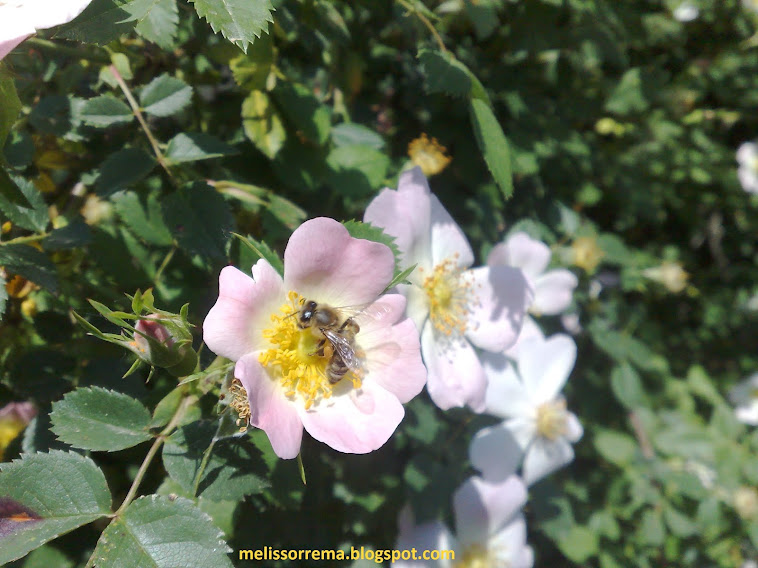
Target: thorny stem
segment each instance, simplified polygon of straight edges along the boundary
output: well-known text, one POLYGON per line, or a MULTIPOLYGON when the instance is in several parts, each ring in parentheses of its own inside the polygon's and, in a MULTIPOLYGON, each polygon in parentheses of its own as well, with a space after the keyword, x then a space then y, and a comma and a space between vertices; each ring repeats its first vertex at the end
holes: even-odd
POLYGON ((125 499, 113 516, 118 516, 122 513, 135 497, 144 476, 152 461, 160 447, 168 436, 176 427, 183 417, 187 409, 195 400, 194 396, 189 396, 183 399, 167 426, 161 432, 156 438, 141 465, 129 490, 125 499))
POLYGON ((122 90, 135 116, 139 122, 149 141, 159 163, 170 176, 172 175, 168 167, 164 156, 159 146, 158 142, 153 135, 143 116, 139 105, 132 94, 129 88, 114 65, 110 65, 109 69, 114 76, 119 86, 122 90))
POLYGON ((205 451, 200 465, 194 481, 193 486, 192 496, 196 498, 199 488, 200 481, 205 470, 216 442, 215 436, 208 447, 205 451))
POLYGON ((410 12, 416 15, 430 31, 438 44, 442 52, 448 52, 441 37, 433 25, 425 15, 419 11, 411 4, 405 0, 397 0, 399 4, 400 4, 410 12))

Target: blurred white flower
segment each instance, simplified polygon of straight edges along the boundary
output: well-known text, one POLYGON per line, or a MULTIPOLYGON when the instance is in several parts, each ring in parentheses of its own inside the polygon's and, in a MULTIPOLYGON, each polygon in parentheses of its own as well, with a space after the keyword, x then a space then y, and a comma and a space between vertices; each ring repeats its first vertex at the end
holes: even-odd
POLYGON ((442 568, 492 566, 514 568, 529 568, 534 564, 533 551, 526 543, 526 526, 524 518, 519 512, 526 500, 526 490, 523 483, 518 477, 512 475, 500 483, 489 483, 479 478, 470 478, 456 491, 453 502, 456 530, 456 536, 452 535, 446 525, 437 520, 416 527, 409 509, 403 510, 399 524, 400 532, 396 548, 400 550, 416 549, 419 557, 426 551, 454 551, 455 557, 433 561, 417 559, 396 561, 391 565, 397 568, 436 567, 442 568))
POLYGON ((91 0, 0 0, 0 59, 4 58, 11 50, 38 30, 53 27, 71 21, 84 10, 91 0))
POLYGON ((470 448, 470 459, 473 466, 481 471, 486 480, 499 480, 523 455, 522 478, 530 485, 573 460, 574 456, 572 445, 582 437, 583 429, 575 415, 567 410, 565 400, 560 393, 574 365, 576 357, 576 345, 568 335, 560 334, 545 340, 534 339, 526 342, 520 347, 518 371, 502 357, 498 358, 485 355, 483 360, 488 379, 486 399, 486 412, 505 419, 503 423, 481 430, 473 439, 470 448))
POLYGON ((699 15, 699 8, 691 2, 687 1, 683 2, 674 10, 673 15, 675 19, 681 22, 689 22, 695 20, 699 15))
POLYGON ((746 424, 753 425, 758 425, 758 372, 735 386, 729 394, 729 398, 735 406, 735 414, 738 420, 746 424))
POLYGON ((743 6, 749 10, 753 11, 754 12, 758 12, 758 0, 743 0, 743 6))
POLYGON ((736 158, 739 165, 737 174, 740 182, 744 190, 750 193, 758 193, 758 145, 751 142, 745 142, 739 148, 736 154, 736 158))
POLYGON ((642 271, 643 275, 650 279, 660 283, 669 291, 675 294, 680 292, 686 288, 687 282, 689 275, 682 267, 680 263, 676 262, 665 261, 659 266, 646 269, 642 271))
POLYGON ((578 335, 583 331, 583 327, 578 313, 573 312, 561 315, 561 322, 565 330, 572 335, 578 335))

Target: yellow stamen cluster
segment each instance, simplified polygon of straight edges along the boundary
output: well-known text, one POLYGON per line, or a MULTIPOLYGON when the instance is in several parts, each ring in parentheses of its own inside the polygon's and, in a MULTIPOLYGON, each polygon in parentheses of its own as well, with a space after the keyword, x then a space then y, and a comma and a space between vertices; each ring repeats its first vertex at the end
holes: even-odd
POLYGON ((409 143, 408 150, 408 154, 414 164, 420 167, 425 176, 431 176, 439 173, 445 169, 451 161, 451 157, 446 155, 446 148, 437 142, 436 138, 429 139, 424 132, 420 137, 415 139, 409 143))
MULTIPOLYGON (((285 395, 290 398, 302 397, 306 410, 321 399, 330 399, 334 386, 327 377, 326 370, 333 352, 329 347, 322 354, 318 354, 320 337, 309 328, 301 329, 297 324, 297 314, 304 302, 304 298, 292 291, 288 295, 289 301, 280 307, 279 313, 272 314, 271 319, 273 326, 263 331, 263 335, 273 346, 259 354, 259 362, 269 370, 269 375, 280 380, 285 389, 285 395)), ((351 380, 353 387, 359 388, 362 380, 351 371, 344 378, 351 380)))
POLYGON ((460 560, 455 563, 455 568, 489 568, 496 565, 492 554, 485 547, 478 543, 476 543, 469 546, 464 550, 460 560))
POLYGON ((237 425, 240 426, 240 432, 245 432, 249 423, 249 419, 251 415, 246 389, 244 388, 239 380, 235 378, 232 382, 229 391, 232 399, 229 406, 238 414, 237 425))
POLYGON ((596 239, 593 237, 585 236, 587 237, 580 237, 574 240, 571 247, 573 259, 573 264, 581 268, 587 272, 592 274, 604 256, 604 252, 600 247, 596 239))
POLYGON ((553 441, 567 433, 567 421, 566 404, 565 400, 561 399, 557 401, 544 403, 537 408, 537 417, 536 421, 538 434, 547 439, 553 441))
POLYGON ((450 338, 459 337, 466 332, 468 319, 474 299, 471 281, 464 277, 461 270, 457 265, 457 255, 443 261, 435 266, 431 274, 424 276, 424 269, 419 269, 420 274, 424 277, 422 287, 426 293, 429 309, 429 316, 436 332, 450 338))

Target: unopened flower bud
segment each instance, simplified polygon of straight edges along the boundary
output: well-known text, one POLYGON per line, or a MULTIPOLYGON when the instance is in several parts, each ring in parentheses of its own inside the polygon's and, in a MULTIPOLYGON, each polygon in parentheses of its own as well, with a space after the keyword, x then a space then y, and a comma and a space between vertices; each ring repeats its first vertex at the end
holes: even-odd
POLYGON ((136 324, 134 336, 128 347, 144 361, 151 365, 164 368, 176 376, 186 376, 193 371, 197 363, 197 356, 192 347, 192 336, 185 322, 179 317, 169 317, 157 315, 151 315, 139 320, 136 324))

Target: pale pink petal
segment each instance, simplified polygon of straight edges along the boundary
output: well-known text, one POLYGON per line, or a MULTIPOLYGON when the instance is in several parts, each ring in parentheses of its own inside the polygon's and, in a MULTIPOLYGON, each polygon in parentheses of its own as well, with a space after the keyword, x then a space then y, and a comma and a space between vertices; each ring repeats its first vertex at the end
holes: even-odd
MULTIPOLYGON (((370 343, 380 339, 379 334, 374 334, 367 343, 366 363, 369 372, 366 379, 377 383, 397 397, 401 403, 406 403, 420 393, 426 383, 427 371, 421 358, 418 330, 409 318, 389 329, 384 343, 376 344, 370 343)), ((362 342, 361 348, 366 349, 362 342)))
POLYGON ((482 354, 481 359, 487 379, 486 404, 486 413, 505 418, 528 415, 533 409, 533 404, 528 392, 518 377, 512 364, 505 362, 502 367, 492 366, 496 358, 486 354, 482 354))
POLYGON ((570 336, 563 334, 557 334, 544 341, 527 341, 520 347, 519 360, 519 373, 526 388, 535 404, 551 401, 559 394, 566 382, 576 360, 576 345, 570 336))
POLYGON ((518 337, 516 343, 505 351, 505 355, 517 361, 519 357, 520 347, 524 342, 534 339, 544 341, 545 337, 541 329, 535 320, 530 315, 526 314, 524 318, 522 327, 518 337))
POLYGON ((564 437, 571 443, 575 443, 579 441, 583 435, 583 428, 576 416, 572 413, 568 411, 566 418, 566 432, 564 437))
POLYGON ((271 443, 274 452, 282 459, 293 459, 299 454, 302 437, 303 426, 297 411, 295 405, 286 398, 283 391, 276 382, 270 378, 258 361, 257 356, 252 353, 241 358, 237 363, 235 369, 235 377, 239 379, 247 392, 251 413, 250 424, 265 431, 271 443))
POLYGON ((374 300, 385 288, 392 278, 394 270, 394 257, 390 249, 382 244, 362 239, 352 238, 344 226, 331 218, 317 218, 305 222, 293 232, 285 250, 284 257, 285 272, 284 277, 286 290, 295 290, 305 298, 336 306, 357 306, 374 300))
POLYGON ((373 451, 384 445, 394 432, 404 416, 404 410, 396 396, 373 382, 366 381, 360 389, 346 388, 346 392, 341 393, 335 388, 335 394, 329 399, 321 401, 309 410, 299 409, 303 425, 311 436, 340 452, 361 454, 373 451))
POLYGON ((504 422, 505 427, 509 429, 517 443, 525 453, 533 441, 537 437, 536 424, 536 411, 534 411, 532 416, 521 416, 509 419, 504 422))
POLYGON ((497 558, 501 564, 510 568, 531 568, 533 565, 533 551, 526 543, 526 523, 523 515, 519 514, 499 531, 491 537, 489 544, 489 548, 497 554, 497 558))
POLYGON ((463 232, 444 207, 436 196, 431 195, 431 241, 432 261, 433 267, 449 259, 454 259, 456 267, 466 268, 472 265, 474 260, 473 252, 468 241, 463 232))
POLYGON ((0 40, 0 60, 4 58, 9 53, 17 46, 26 39, 33 34, 17 34, 17 32, 12 32, 12 36, 6 39, 0 40))
POLYGON ((472 440, 469 447, 469 458, 473 467, 480 471, 483 478, 491 482, 500 482, 514 474, 523 456, 523 451, 516 441, 510 430, 503 423, 494 426, 485 428, 479 431, 472 440))
POLYGON ((501 529, 507 520, 514 516, 527 500, 526 488, 521 479, 516 476, 511 476, 500 483, 491 483, 477 477, 469 478, 455 493, 453 497, 456 525, 456 533, 462 548, 469 543, 487 543, 490 536, 494 534, 501 529))
POLYGON ((464 275, 472 280, 472 292, 475 298, 469 305, 471 309, 468 320, 466 336, 476 347, 491 351, 501 351, 513 345, 518 337, 527 307, 530 302, 528 286, 521 270, 505 266, 496 266, 492 267, 481 267, 468 271, 464 275))
POLYGON ((578 284, 578 280, 574 273, 566 269, 555 269, 547 272, 536 279, 535 287, 534 300, 531 305, 530 310, 537 315, 555 315, 564 311, 571 303, 574 290, 578 284))
POLYGON ((398 287, 398 291, 407 297, 407 315, 413 320, 418 330, 423 329, 425 323, 429 315, 429 310, 428 297, 424 289, 417 285, 402 285, 398 287))
POLYGON ((524 481, 527 485, 531 485, 538 481, 547 475, 569 463, 574 459, 574 450, 567 440, 563 438, 559 438, 555 440, 551 440, 541 437, 537 437, 526 452, 522 472, 524 481))
POLYGON ((505 242, 494 246, 487 259, 487 265, 506 265, 522 269, 529 280, 533 281, 544 272, 550 261, 551 255, 549 247, 540 241, 533 239, 527 234, 523 232, 516 232, 508 237, 505 242))
POLYGON ((432 269, 431 254, 431 227, 430 216, 431 212, 430 191, 427 180, 418 166, 401 174, 398 183, 398 190, 384 189, 366 208, 364 221, 381 228, 389 235, 395 237, 395 242, 401 253, 401 267, 406 268, 415 264, 428 269, 432 269))
POLYGON ((397 539, 396 550, 409 552, 415 548, 418 560, 400 560, 390 564, 395 568, 452 568, 453 562, 449 559, 441 560, 424 560, 420 558, 424 550, 434 550, 445 551, 459 549, 456 540, 445 525, 439 521, 433 521, 418 526, 407 528, 401 531, 397 539))
POLYGON ((261 332, 272 324, 270 319, 271 313, 278 313, 279 306, 286 300, 281 278, 266 260, 259 260, 253 268, 253 278, 233 267, 227 266, 221 272, 219 278, 219 298, 206 317, 203 323, 203 338, 210 350, 217 354, 237 361, 247 353, 260 349, 265 345, 261 332))
POLYGON ((467 405, 476 412, 482 412, 484 408, 487 380, 480 362, 472 346, 465 340, 451 340, 447 338, 437 342, 432 324, 428 321, 422 332, 421 342, 423 359, 428 371, 427 386, 430 397, 441 410, 467 405))

